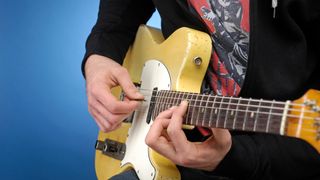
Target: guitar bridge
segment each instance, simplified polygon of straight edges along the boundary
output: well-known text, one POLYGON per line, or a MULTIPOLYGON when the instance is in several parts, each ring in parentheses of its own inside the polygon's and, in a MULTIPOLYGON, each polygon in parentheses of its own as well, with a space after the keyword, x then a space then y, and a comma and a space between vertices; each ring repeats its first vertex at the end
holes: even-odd
POLYGON ((100 150, 103 154, 113 158, 115 159, 122 160, 124 157, 126 149, 126 145, 123 143, 109 139, 105 139, 105 141, 103 141, 97 140, 95 145, 95 149, 98 150, 100 150))

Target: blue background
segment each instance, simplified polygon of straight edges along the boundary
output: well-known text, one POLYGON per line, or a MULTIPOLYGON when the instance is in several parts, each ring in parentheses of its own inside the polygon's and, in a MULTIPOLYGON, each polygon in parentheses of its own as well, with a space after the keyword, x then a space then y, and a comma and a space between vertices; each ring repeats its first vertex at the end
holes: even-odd
MULTIPOLYGON (((96 20, 99 2, 90 0, 26 0, 22 1, 0 0, 0 7, 0 179, 95 179, 94 164, 94 145, 98 129, 87 110, 85 91, 85 83, 80 70, 80 66, 84 51, 85 40, 96 20)), ((157 13, 148 24, 159 27, 159 17, 157 13)))

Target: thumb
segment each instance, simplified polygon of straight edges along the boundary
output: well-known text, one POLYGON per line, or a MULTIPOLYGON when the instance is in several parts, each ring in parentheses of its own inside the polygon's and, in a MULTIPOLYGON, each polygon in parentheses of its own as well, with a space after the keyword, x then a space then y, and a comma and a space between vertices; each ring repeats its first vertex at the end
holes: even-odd
POLYGON ((144 99, 144 96, 140 93, 131 80, 129 73, 127 71, 123 71, 125 72, 120 75, 121 76, 116 77, 119 84, 128 98, 131 99, 144 99))

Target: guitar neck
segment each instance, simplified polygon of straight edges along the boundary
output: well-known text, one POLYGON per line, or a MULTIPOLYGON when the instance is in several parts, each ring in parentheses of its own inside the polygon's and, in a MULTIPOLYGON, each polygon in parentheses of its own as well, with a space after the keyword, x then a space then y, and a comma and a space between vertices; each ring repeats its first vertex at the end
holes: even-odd
POLYGON ((286 127, 286 118, 290 101, 285 102, 275 101, 258 100, 249 98, 244 98, 228 97, 213 95, 208 95, 193 93, 181 92, 165 90, 161 90, 154 94, 152 105, 154 107, 152 115, 153 119, 161 112, 174 105, 179 105, 182 100, 187 100, 189 103, 188 109, 184 120, 184 124, 213 128, 221 128, 233 130, 260 132, 279 134, 283 135, 286 127))

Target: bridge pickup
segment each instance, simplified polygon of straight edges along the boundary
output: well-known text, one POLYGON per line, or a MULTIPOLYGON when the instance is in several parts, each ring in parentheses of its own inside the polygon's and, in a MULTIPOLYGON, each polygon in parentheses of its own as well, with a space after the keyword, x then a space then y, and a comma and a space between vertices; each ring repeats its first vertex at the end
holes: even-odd
POLYGON ((156 86, 153 90, 150 102, 149 110, 148 111, 147 117, 146 121, 148 125, 149 124, 152 118, 154 108, 155 108, 156 101, 158 89, 156 86))
POLYGON ((100 151, 105 155, 106 155, 115 159, 122 160, 124 157, 126 149, 126 145, 123 143, 109 139, 105 139, 105 141, 103 141, 97 140, 95 145, 95 149, 100 151))

